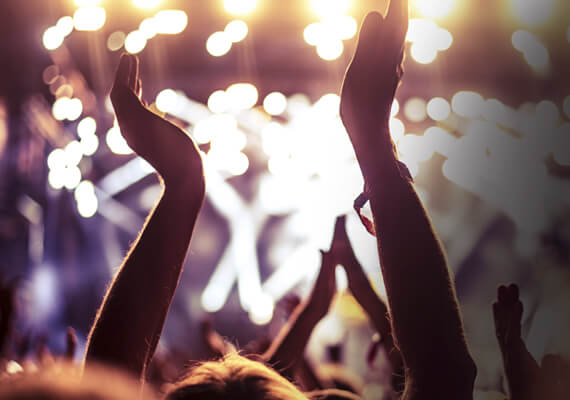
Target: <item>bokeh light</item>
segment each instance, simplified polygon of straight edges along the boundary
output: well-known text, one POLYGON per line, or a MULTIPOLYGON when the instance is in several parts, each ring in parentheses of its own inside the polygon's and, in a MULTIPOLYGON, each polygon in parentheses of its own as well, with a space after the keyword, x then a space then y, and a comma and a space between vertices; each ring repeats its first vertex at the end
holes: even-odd
POLYGON ((427 115, 426 110, 426 104, 425 100, 417 97, 413 97, 407 101, 404 107, 404 113, 406 117, 409 121, 416 122, 421 122, 425 120, 427 115))
POLYGON ((456 0, 415 0, 414 3, 416 9, 422 14, 427 17, 432 18, 438 18, 443 17, 447 15, 453 10, 456 0))
POLYGON ((147 40, 151 39, 157 35, 157 28, 156 23, 154 18, 146 18, 140 23, 139 28, 138 30, 143 33, 147 40))
POLYGON ((145 47, 147 43, 147 39, 144 33, 140 31, 136 30, 131 32, 126 36, 124 44, 126 51, 132 54, 136 54, 142 51, 145 47))
POLYGON ((106 138, 106 143, 109 148, 114 154, 123 155, 128 155, 133 153, 132 149, 128 145, 126 141, 123 137, 118 126, 114 125, 107 133, 106 138))
POLYGON ((47 28, 43 35, 42 40, 44 47, 48 50, 54 50, 60 47, 64 40, 64 36, 59 29, 55 26, 47 28))
POLYGON ((240 20, 233 20, 226 25, 224 31, 232 42, 235 43, 239 42, 245 39, 248 33, 248 26, 244 21, 240 20))
POLYGON ((475 118, 481 115, 483 111, 484 104, 484 100, 482 96, 476 92, 470 91, 460 91, 453 96, 451 104, 453 111, 457 114, 464 117, 469 118, 475 118))
POLYGON ((263 102, 263 106, 266 112, 271 115, 279 115, 286 111, 287 105, 287 101, 286 96, 279 92, 272 92, 266 96, 263 102))
POLYGON ((529 25, 537 25, 546 23, 553 16, 555 3, 554 0, 511 0, 511 3, 514 14, 522 23, 529 25))
POLYGON ((134 5, 140 8, 150 9, 158 7, 162 1, 163 0, 133 0, 134 5))
POLYGON ((75 29, 79 31, 96 31, 100 29, 104 26, 106 19, 106 12, 104 8, 100 7, 81 7, 75 11, 73 18, 75 29))
POLYGON ((223 113, 229 110, 229 100, 227 95, 224 90, 215 90, 209 97, 207 103, 209 109, 214 113, 223 113))
POLYGON ((115 31, 109 35, 107 42, 107 46, 110 51, 116 51, 120 50, 123 46, 125 41, 126 36, 124 32, 120 31, 115 31))
POLYGON ((215 57, 221 57, 229 52, 232 46, 232 41, 230 36, 226 32, 222 31, 218 31, 211 34, 206 43, 206 48, 209 54, 215 57))
POLYGON ((435 97, 428 102, 427 107, 427 113, 432 120, 437 121, 442 121, 448 118, 451 111, 451 107, 448 101, 443 98, 439 97, 435 97))
POLYGON ((231 109, 237 111, 248 109, 253 107, 257 103, 258 97, 258 93, 257 89, 253 84, 249 83, 236 83, 228 87, 226 91, 231 109))
POLYGON ((70 16, 66 16, 62 17, 57 21, 56 26, 64 37, 67 36, 73 32, 74 26, 73 18, 70 16))
POLYGON ((429 44, 431 43, 413 42, 410 50, 412 58, 417 62, 421 64, 428 64, 434 61, 437 56, 437 48, 429 44))
POLYGON ((224 0, 224 7, 226 11, 232 14, 240 15, 247 14, 253 11, 257 4, 257 0, 224 0))
POLYGON ((328 17, 332 17, 346 14, 349 9, 351 4, 351 0, 310 0, 311 6, 316 15, 323 19, 328 17))
POLYGON ((317 53, 323 60, 330 61, 338 59, 342 55, 344 48, 343 42, 340 39, 330 38, 326 40, 322 40, 316 45, 317 53))
POLYGON ((154 22, 154 27, 157 33, 162 34, 178 34, 185 30, 188 24, 188 15, 182 10, 162 10, 157 13, 153 18, 154 22))
POLYGON ((532 33, 525 30, 519 30, 514 32, 511 39, 512 43, 516 50, 522 53, 526 62, 537 72, 544 72, 548 67, 550 58, 548 50, 542 43, 537 36, 532 33))
POLYGON ((97 125, 95 119, 91 117, 85 117, 78 123, 77 128, 77 132, 79 137, 82 138, 92 135, 96 134, 97 125))

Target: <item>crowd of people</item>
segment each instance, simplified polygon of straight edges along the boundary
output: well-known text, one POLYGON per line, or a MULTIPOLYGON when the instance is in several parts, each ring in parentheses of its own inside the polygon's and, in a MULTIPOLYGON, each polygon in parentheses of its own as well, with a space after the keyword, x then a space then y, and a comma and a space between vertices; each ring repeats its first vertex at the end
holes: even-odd
MULTIPOLYGON (((398 161, 388 127, 391 106, 402 75, 403 52, 408 23, 408 6, 406 0, 392 0, 385 17, 376 11, 367 15, 360 30, 357 48, 342 85, 340 112, 366 183, 356 208, 369 200, 374 221, 361 217, 368 231, 376 237, 388 304, 380 299, 354 253, 345 228, 345 215, 337 218, 331 248, 322 251, 321 269, 309 296, 292 307, 287 322, 274 339, 250 349, 238 349, 221 337, 207 321, 199 326, 212 358, 195 362, 177 381, 156 383, 149 369, 176 289, 205 194, 205 180, 200 152, 188 133, 150 110, 143 101, 138 58, 133 55, 122 55, 111 94, 111 98, 121 131, 131 149, 155 168, 163 184, 163 193, 110 285, 91 328, 82 365, 73 364, 77 340, 72 329, 67 333, 67 351, 60 357, 54 357, 45 347, 38 350, 36 364, 21 361, 29 351, 29 344, 14 340, 11 324, 13 317, 13 287, 0 290, 0 399, 123 399, 127 398, 204 399, 304 399, 311 398, 344 399, 362 398, 361 389, 337 361, 337 370, 324 378, 303 355, 316 323, 328 314, 336 289, 335 268, 340 264, 346 272, 349 290, 370 319, 391 366, 392 390, 374 398, 431 399, 473 399, 477 369, 466 342, 460 309, 444 252, 405 166, 398 161)), ((510 399, 564 399, 569 391, 570 366, 560 356, 546 356, 540 366, 528 351, 521 337, 522 305, 516 285, 500 286, 492 308, 510 399)), ((313 151, 327 152, 326 143, 313 151)), ((191 256, 186 273, 193 274, 191 256)))

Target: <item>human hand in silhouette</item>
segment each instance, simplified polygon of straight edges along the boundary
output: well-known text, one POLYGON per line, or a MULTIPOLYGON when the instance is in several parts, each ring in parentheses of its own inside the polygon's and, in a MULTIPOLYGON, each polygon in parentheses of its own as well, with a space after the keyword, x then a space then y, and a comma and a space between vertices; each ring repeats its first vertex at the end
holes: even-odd
POLYGON ((336 275, 335 277, 336 261, 332 253, 332 252, 321 251, 322 256, 321 267, 310 296, 308 300, 307 307, 320 318, 324 317, 327 314, 336 292, 336 275))
POLYGON ((151 164, 157 171, 163 179, 167 188, 172 184, 191 184, 200 193, 204 193, 204 179, 202 161, 198 148, 190 136, 177 126, 151 111, 142 100, 142 85, 139 76, 139 62, 137 56, 124 54, 122 55, 111 94, 111 99, 122 134, 130 147, 141 157, 151 164))
POLYGON ((374 161, 374 156, 382 148, 393 154, 393 145, 389 134, 388 125, 394 95, 402 75, 402 64, 405 38, 408 27, 408 0, 391 0, 386 17, 377 12, 371 12, 365 17, 360 30, 357 47, 353 58, 346 72, 342 88, 340 113, 353 145, 359 162, 362 168, 374 161))

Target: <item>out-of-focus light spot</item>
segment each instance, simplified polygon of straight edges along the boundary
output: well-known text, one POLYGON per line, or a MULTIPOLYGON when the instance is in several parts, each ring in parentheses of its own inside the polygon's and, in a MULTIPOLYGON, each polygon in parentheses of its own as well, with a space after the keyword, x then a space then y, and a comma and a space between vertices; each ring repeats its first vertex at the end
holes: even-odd
POLYGON ((313 109, 318 113, 323 116, 328 117, 335 117, 339 115, 340 103, 340 96, 335 93, 329 93, 324 95, 313 105, 313 109))
POLYGON ((211 133, 212 135, 211 139, 210 153, 214 152, 225 158, 223 162, 226 169, 231 170, 230 166, 232 162, 229 158, 233 158, 237 153, 244 149, 247 143, 247 138, 244 132, 236 128, 229 130, 224 130, 216 129, 215 124, 221 124, 221 121, 217 120, 211 121, 214 128, 211 133), (226 156, 231 156, 231 157, 227 158, 226 156))
POLYGON ((83 180, 77 187, 74 192, 74 196, 75 200, 79 202, 80 201, 85 198, 95 196, 95 188, 92 182, 88 180, 83 180))
POLYGON ((98 137, 94 135, 89 135, 91 136, 86 136, 82 138, 81 137, 80 143, 82 151, 84 156, 90 156, 94 154, 97 150, 99 145, 99 141, 98 137))
POLYGON ((60 47, 64 40, 64 36, 61 32, 56 26, 52 26, 47 29, 44 33, 42 40, 44 47, 48 50, 54 50, 60 47))
POLYGON ((432 20, 415 18, 410 20, 406 37, 406 41, 413 43, 424 39, 425 37, 430 35, 438 29, 438 25, 432 20))
POLYGON ((536 109, 536 116, 539 126, 553 128, 557 125, 560 115, 558 108, 552 101, 545 100, 537 104, 536 109))
POLYGON ((236 83, 228 87, 226 91, 231 109, 237 111, 248 109, 254 107, 258 100, 258 92, 256 87, 250 83, 236 83))
POLYGON ((413 122, 420 122, 426 119, 426 103, 422 98, 415 97, 408 100, 405 105, 404 109, 404 113, 407 119, 413 122))
POLYGON ((515 16, 523 23, 529 25, 538 25, 547 22, 553 15, 555 2, 552 0, 511 0, 512 5, 515 16))
POLYGON ((305 28, 303 33, 304 39, 309 45, 316 46, 320 42, 322 35, 322 28, 320 22, 315 22, 317 23, 312 23, 305 28))
POLYGON ((81 115, 83 111, 83 105, 80 99, 76 98, 74 98, 69 100, 68 105, 66 118, 71 121, 78 119, 81 115))
POLYGON ((445 29, 441 28, 438 28, 435 35, 435 39, 434 37, 436 48, 440 51, 444 51, 450 48, 453 43, 453 37, 451 33, 445 29))
POLYGON ((393 118, 397 116, 399 112, 400 108, 399 101, 396 99, 394 99, 391 109, 391 118, 393 118))
POLYGON ((139 28, 138 30, 143 33, 143 34, 147 40, 151 39, 156 36, 157 32, 156 27, 156 23, 154 18, 146 18, 140 23, 139 28))
POLYGON ((73 18, 70 16, 66 16, 62 17, 57 21, 56 26, 64 37, 67 36, 73 32, 74 26, 73 18))
POLYGON ((224 0, 224 7, 226 11, 232 14, 243 15, 252 12, 255 8, 257 4, 257 0, 224 0))
POLYGON ((421 64, 428 64, 434 61, 437 55, 437 48, 427 43, 418 42, 414 42, 411 47, 411 54, 413 59, 417 62, 421 64))
POLYGON ((515 49, 522 53, 526 61, 532 68, 538 72, 543 72, 549 66, 549 53, 547 49, 534 34, 524 30, 518 30, 512 34, 512 43, 515 49))
POLYGON ((6 363, 5 370, 7 374, 11 375, 20 373, 24 371, 23 367, 17 362, 13 360, 11 360, 6 363))
POLYGON ((77 128, 78 137, 83 138, 87 136, 93 135, 96 133, 97 125, 95 119, 91 117, 85 117, 78 123, 77 128))
POLYGON ((447 157, 451 155, 454 146, 457 139, 451 134, 447 131, 439 127, 434 126, 427 129, 424 133, 423 139, 424 137, 425 146, 430 148, 447 157))
POLYGON ((178 94, 174 90, 170 89, 164 89, 157 95, 156 100, 156 107, 161 111, 166 113, 170 112, 176 108, 178 101, 178 94))
POLYGON ((405 126, 401 120, 397 118, 391 118, 389 122, 389 126, 390 132, 391 137, 394 142, 398 142, 404 135, 405 131, 405 126))
POLYGON ((253 302, 249 315, 250 319, 254 324, 259 325, 266 325, 272 320, 274 311, 274 301, 270 296, 263 294, 260 298, 253 302))
POLYGON ((60 86, 59 86, 55 92, 55 96, 56 98, 65 97, 70 98, 72 97, 74 92, 72 86, 68 84, 64 84, 60 86))
POLYGON ((133 0, 134 5, 141 8, 151 9, 159 6, 162 0, 133 0))
POLYGON ((287 131, 282 125, 276 122, 271 122, 262 129, 261 134, 263 151, 270 157, 277 157, 289 153, 289 148, 287 138, 287 131))
POLYGON ((326 40, 322 40, 316 45, 317 53, 323 60, 330 61, 338 59, 342 55, 344 48, 343 42, 339 39, 330 38, 326 40))
POLYGON ((216 312, 220 310, 223 306, 225 302, 226 296, 223 295, 224 292, 223 287, 219 287, 215 285, 208 285, 206 290, 204 290, 201 296, 201 305, 203 309, 207 312, 216 312))
POLYGON ((81 160, 83 156, 82 148, 79 142, 74 140, 67 144, 65 148, 66 164, 68 167, 77 166, 81 160))
POLYGON ((229 171, 232 175, 237 176, 243 175, 248 170, 249 166, 249 159, 244 153, 240 152, 234 157, 232 157, 232 162, 229 168, 229 171))
POLYGON ((427 113, 432 120, 437 121, 442 121, 448 118, 450 114, 451 110, 450 104, 443 98, 439 97, 435 97, 428 102, 427 107, 427 113))
POLYGON ((342 15, 346 14, 350 6, 351 0, 311 0, 311 6, 316 15, 323 19, 329 17, 342 15))
POLYGON ((464 117, 469 118, 473 118, 478 117, 482 113, 484 105, 484 101, 483 97, 479 94, 475 92, 469 91, 460 91, 453 96, 451 104, 453 111, 457 114, 464 117))
POLYGON ((454 6, 455 0, 415 0, 415 6, 418 11, 425 16, 431 18, 439 18, 445 16, 451 12, 454 6))
POLYGON ((353 17, 344 15, 337 18, 332 19, 331 21, 336 24, 339 34, 339 38, 343 40, 347 40, 352 38, 356 35, 358 28, 357 21, 353 17))
POLYGON ((416 164, 427 160, 433 156, 434 149, 429 147, 425 145, 423 138, 419 136, 411 134, 406 134, 400 140, 397 145, 398 150, 401 155, 407 163, 416 164))
POLYGON ((228 111, 229 107, 228 100, 228 96, 224 90, 215 90, 209 97, 207 103, 209 109, 214 113, 223 113, 228 111))
POLYGON ((145 47, 147 43, 147 39, 144 33, 140 31, 136 30, 131 32, 126 36, 124 44, 126 51, 132 54, 136 54, 142 51, 145 47))
POLYGON ((50 186, 54 189, 58 190, 63 188, 65 183, 65 175, 63 172, 65 168, 66 167, 59 169, 51 169, 48 175, 48 182, 50 186))
POLYGON ((49 85, 54 82, 57 78, 59 74, 59 69, 57 65, 51 65, 47 67, 43 71, 42 75, 43 81, 48 85, 49 85))
POLYGON ((564 100, 563 104, 563 108, 564 112, 569 119, 570 117, 570 96, 567 96, 564 100))
POLYGON ((59 97, 54 103, 52 107, 52 113, 55 119, 60 121, 66 119, 68 112, 69 103, 71 99, 67 97, 59 97))
POLYGON ((93 197, 88 197, 77 202, 77 209, 80 215, 84 218, 89 218, 93 217, 96 213, 98 209, 98 200, 96 196, 91 196, 93 197))
POLYGON ((157 13, 154 17, 154 24, 156 32, 160 34, 178 34, 185 30, 188 24, 188 17, 186 13, 182 10, 162 10, 157 13))
POLYGON ((100 29, 104 26, 106 19, 106 13, 104 8, 100 7, 83 7, 76 10, 73 18, 75 29, 79 31, 96 31, 100 29))
POLYGON ((206 48, 209 54, 213 56, 218 57, 222 56, 228 53, 232 46, 232 41, 230 36, 226 32, 222 31, 218 31, 211 34, 207 40, 206 44, 206 48))
POLYGON ((245 39, 248 33, 248 26, 244 21, 240 20, 233 20, 227 24, 224 30, 232 42, 235 43, 239 42, 245 39))
POLYGON ((72 190, 78 186, 81 181, 81 172, 78 167, 74 166, 66 168, 62 170, 64 182, 64 185, 67 189, 72 190))
POLYGON ((48 156, 47 160, 47 164, 50 170, 56 170, 65 168, 67 161, 65 151, 59 148, 53 150, 48 156))
POLYGON ((125 33, 121 31, 117 31, 109 35, 107 42, 107 46, 110 51, 116 51, 120 50, 123 46, 125 41, 125 37, 126 37, 125 33))
POLYGON ((107 145, 111 151, 115 154, 122 155, 128 155, 133 153, 132 149, 128 145, 126 141, 121 134, 119 127, 115 124, 107 133, 106 137, 106 141, 107 145))
POLYGON ((229 114, 216 114, 204 119, 200 120, 195 126, 193 130, 193 138, 200 144, 204 144, 210 142, 214 134, 220 132, 232 132, 236 131, 238 126, 237 121, 233 115, 229 114))
POLYGON ((266 96, 263 102, 263 106, 266 112, 271 115, 279 115, 286 111, 287 105, 287 101, 286 96, 279 92, 272 92, 266 96))

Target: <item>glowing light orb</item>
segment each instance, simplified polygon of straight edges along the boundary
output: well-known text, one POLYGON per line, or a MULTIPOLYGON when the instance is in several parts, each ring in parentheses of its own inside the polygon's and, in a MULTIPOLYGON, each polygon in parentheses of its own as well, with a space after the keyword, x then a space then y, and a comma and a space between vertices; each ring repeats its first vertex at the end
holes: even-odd
POLYGON ((428 102, 427 107, 427 113, 432 120, 437 121, 442 121, 448 118, 451 111, 451 107, 449 103, 443 98, 439 97, 435 97, 428 102))
POLYGON ((253 11, 257 5, 257 0, 224 0, 224 7, 226 11, 232 14, 242 15, 247 14, 253 11))
POLYGON ((109 35, 107 42, 107 46, 110 51, 116 51, 120 50, 123 46, 125 41, 125 37, 126 37, 125 33, 121 31, 116 31, 109 35))
POLYGON ((453 9, 455 4, 455 0, 415 0, 415 6, 418 11, 425 16, 431 18, 438 18, 443 17, 449 14, 453 9))
POLYGON ((405 132, 405 126, 401 120, 397 118, 391 118, 389 122, 389 128, 391 137, 394 142, 397 142, 404 136, 405 132))
POLYGON ((97 136, 93 135, 89 136, 87 136, 81 139, 79 143, 80 143, 83 154, 83 155, 88 156, 94 155, 99 146, 99 140, 97 136))
POLYGON ((437 56, 437 47, 432 46, 428 43, 414 42, 411 47, 411 54, 413 59, 417 62, 421 64, 428 64, 434 61, 437 56))
POLYGON ((426 112, 426 103, 423 99, 416 97, 409 99, 406 103, 404 107, 404 113, 407 119, 413 122, 419 122, 424 121, 427 115, 426 112))
POLYGON ((81 172, 77 166, 71 166, 73 167, 68 167, 62 170, 63 177, 64 187, 70 190, 74 189, 78 186, 81 181, 82 175, 81 177, 81 172))
POLYGON ((67 160, 65 151, 59 148, 53 150, 48 156, 47 160, 47 164, 50 170, 56 170, 64 168, 67 164, 67 160))
POLYGON ((464 117, 469 118, 475 118, 479 116, 483 111, 484 105, 484 101, 483 97, 479 94, 475 92, 469 91, 460 91, 453 96, 451 104, 453 111, 457 114, 464 117))
POLYGON ((176 108, 179 99, 177 94, 174 90, 170 89, 164 89, 157 95, 156 100, 156 105, 159 110, 166 113, 170 112, 176 108))
POLYGON ((138 30, 143 33, 147 40, 151 39, 157 35, 157 30, 156 23, 154 18, 146 18, 140 23, 139 28, 138 30))
POLYGON ((324 40, 320 41, 317 45, 317 53, 323 60, 330 61, 338 59, 342 54, 344 50, 344 46, 342 41, 338 39, 331 38, 330 40, 324 40))
POLYGON ((349 9, 351 4, 351 0, 311 0, 310 4, 315 14, 324 19, 328 17, 337 16, 346 14, 349 9))
POLYGON ((535 35, 525 30, 519 30, 514 32, 511 39, 512 43, 516 50, 522 53, 526 62, 537 72, 544 72, 548 66, 550 58, 548 50, 535 35))
POLYGON ((224 31, 228 36, 233 43, 239 42, 243 40, 247 37, 248 31, 248 26, 244 21, 240 20, 233 20, 226 25, 224 31))
POLYGON ((140 31, 136 30, 131 32, 126 36, 124 44, 126 51, 132 54, 136 54, 141 52, 145 47, 147 43, 147 39, 144 33, 140 31))
POLYGON ((66 16, 62 17, 57 21, 56 26, 60 31, 60 32, 64 37, 67 36, 73 32, 74 26, 73 18, 70 16, 66 16))
POLYGON ((42 40, 44 47, 48 50, 54 50, 60 47, 63 42, 65 37, 62 33, 60 29, 55 26, 46 29, 43 35, 42 40))
POLYGON ((97 125, 95 119, 91 117, 85 117, 78 123, 77 128, 77 132, 79 137, 82 138, 90 135, 94 135, 96 131, 97 125))
POLYGON ((182 10, 162 10, 155 15, 153 19, 156 33, 163 34, 178 34, 185 30, 188 24, 188 15, 182 10))
POLYGON ((257 89, 253 84, 249 83, 236 83, 228 87, 226 91, 231 109, 238 111, 248 109, 253 107, 257 103, 258 97, 258 93, 257 89))
POLYGON ((400 108, 399 101, 396 99, 394 99, 391 109, 391 116, 392 118, 396 117, 399 112, 400 108))
POLYGON ((230 36, 226 32, 222 31, 218 31, 211 34, 206 43, 206 48, 209 54, 215 57, 220 57, 228 53, 232 46, 232 41, 230 36))
POLYGON ((322 25, 319 21, 315 23, 312 23, 305 28, 303 33, 304 39, 308 44, 312 46, 316 46, 320 42, 322 35, 322 25))
POLYGON ((287 106, 287 101, 286 96, 279 92, 272 92, 266 96, 263 102, 263 106, 266 112, 271 115, 281 115, 286 110, 287 106))
POLYGON ((207 103, 209 109, 214 113, 223 113, 229 110, 229 103, 227 93, 223 90, 215 90, 209 97, 207 103))
POLYGON ((100 29, 104 26, 106 19, 106 12, 104 8, 100 7, 81 7, 75 11, 73 18, 75 29, 79 31, 96 31, 100 29))
POLYGON ((106 138, 106 143, 109 148, 114 154, 121 155, 128 155, 133 153, 132 149, 128 145, 126 141, 123 137, 118 126, 114 125, 107 133, 106 138))

